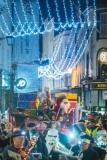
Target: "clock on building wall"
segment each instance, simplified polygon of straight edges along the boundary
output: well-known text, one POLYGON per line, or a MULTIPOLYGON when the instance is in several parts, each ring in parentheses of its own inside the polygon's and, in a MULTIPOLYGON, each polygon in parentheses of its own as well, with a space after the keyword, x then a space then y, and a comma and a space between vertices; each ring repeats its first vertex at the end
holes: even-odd
POLYGON ((101 63, 106 63, 107 65, 107 50, 103 51, 101 51, 99 58, 101 63))

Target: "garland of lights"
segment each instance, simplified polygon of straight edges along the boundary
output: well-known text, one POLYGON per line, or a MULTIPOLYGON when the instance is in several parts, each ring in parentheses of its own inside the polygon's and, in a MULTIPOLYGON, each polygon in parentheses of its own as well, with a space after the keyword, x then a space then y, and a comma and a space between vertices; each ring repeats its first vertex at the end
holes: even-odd
POLYGON ((61 71, 61 67, 62 69, 65 64, 69 56, 69 49, 70 51, 72 44, 73 46, 73 42, 75 38, 75 36, 77 29, 73 28, 75 29, 72 29, 72 32, 71 32, 67 42, 67 44, 65 48, 64 54, 63 54, 60 62, 58 66, 58 69, 59 67, 61 71), (65 59, 64 61, 62 60, 65 59), (71 39, 72 37, 72 41, 71 39), (71 44, 70 42, 71 40, 71 44), (69 46, 69 44, 70 44, 70 45, 69 46), (65 57, 65 55, 66 55, 66 56, 65 57))
MULTIPOLYGON (((58 69, 59 67, 62 72, 62 69, 64 72, 64 70, 63 67, 64 69, 64 65, 66 65, 67 60, 68 60, 71 49, 73 45, 73 43, 75 39, 75 35, 77 32, 77 28, 74 28, 74 29, 71 33, 70 35, 67 43, 68 43, 63 54, 60 62, 59 61, 58 69), (69 42, 71 37, 72 37, 71 43, 69 42), (67 50, 68 48, 68 52, 67 50), (73 32, 73 33, 72 34, 72 32, 73 32), (68 46, 68 47, 67 48, 67 46, 68 46), (66 56, 65 57, 65 55, 66 55, 66 56)), ((70 58, 71 58, 71 57, 70 56, 70 58)))
MULTIPOLYGON (((61 69, 64 65, 66 62, 68 55, 69 57, 69 52, 68 54, 67 49, 68 49, 68 47, 70 52, 69 42, 72 47, 73 43, 73 41, 75 37, 75 34, 74 33, 76 33, 76 29, 75 32, 73 32, 73 30, 72 28, 70 35, 69 34, 67 45, 64 52, 58 65, 56 66, 57 57, 59 56, 58 53, 61 46, 61 45, 62 44, 58 45, 57 54, 54 54, 57 56, 54 56, 54 61, 51 61, 50 64, 51 70, 53 70, 53 72, 58 73, 59 73, 59 68, 60 68, 60 72, 61 70, 61 69), (71 44, 70 41, 72 36, 72 32, 74 36, 71 42, 71 44), (67 52, 67 56, 66 53, 66 51, 67 52)), ((61 76, 62 74, 62 72, 61 71, 60 73, 61 76)), ((62 32, 65 33, 63 35, 66 33, 62 32)), ((63 37, 64 39, 64 36, 63 37)), ((49 70, 48 71, 49 73, 49 70)), ((52 75, 51 76, 52 78, 52 75)))
POLYGON ((94 26, 96 26, 96 22, 97 24, 96 19, 96 0, 93 0, 93 4, 94 12, 94 26))
MULTIPOLYGON (((62 75, 65 73, 63 72, 64 70, 63 68, 63 71, 61 71, 64 65, 65 63, 66 65, 66 61, 68 57, 72 47, 74 43, 73 44, 73 40, 75 40, 74 38, 70 44, 69 49, 68 53, 67 51, 66 59, 65 57, 66 51, 64 52, 62 58, 60 59, 62 59, 60 63, 57 67, 57 69, 56 67, 54 71, 56 74, 60 72, 57 71, 59 71, 59 67, 61 72, 60 73, 60 75, 62 75), (65 59, 65 60, 64 61, 64 59, 65 59), (62 66, 61 67, 61 65, 62 65, 62 66)), ((72 61, 73 54, 72 54, 70 58, 72 61)), ((78 37, 77 40, 79 38, 79 34, 78 33, 78 37)), ((74 36, 75 39, 75 34, 73 34, 74 36)), ((54 66, 55 64, 56 63, 53 64, 54 66)), ((50 65, 52 66, 52 64, 50 65)), ((75 33, 76 33, 76 32, 75 31, 75 33)), ((71 35, 72 37, 72 34, 71 35)), ((68 44, 69 44, 69 43, 68 42, 68 44)), ((75 47, 74 48, 75 50, 75 47)), ((51 69, 52 71, 52 68, 51 69)), ((52 78, 52 75, 51 76, 52 78)))
MULTIPOLYGON (((71 50, 71 46, 72 47, 74 43, 73 44, 73 40, 75 40, 75 36, 77 29, 77 27, 73 28, 71 31, 71 32, 68 39, 67 45, 61 59, 59 63, 59 65, 58 63, 56 67, 57 56, 59 56, 58 53, 61 46, 62 41, 58 46, 57 52, 55 49, 53 56, 54 54, 54 60, 50 61, 50 68, 53 74, 53 72, 59 73, 59 67, 61 72, 60 71, 61 76, 63 72, 64 73, 65 72, 61 71, 63 67, 66 63, 67 59, 68 61, 69 54, 71 50), (69 43, 70 39, 72 36, 72 34, 71 34, 73 31, 73 37, 72 41, 70 42, 72 43, 69 43), (68 53, 67 51, 67 47, 69 49, 68 53), (74 33, 73 30, 73 29, 75 30, 74 33), (66 55, 66 51, 67 53, 66 55)), ((62 35, 63 37, 64 33, 64 31, 62 35)), ((48 67, 48 71, 49 72, 49 69, 48 67)), ((48 73, 48 75, 50 74, 48 73)), ((78 37, 79 39, 79 36, 78 37)), ((52 75, 51 76, 52 78, 52 75)))
MULTIPOLYGON (((32 0, 29 0, 29 4, 28 4, 30 8, 31 14, 33 21, 34 22, 29 22, 28 17, 26 13, 24 5, 23 0, 21 0, 19 1, 22 9, 22 12, 24 16, 24 21, 21 20, 19 16, 20 13, 19 13, 17 8, 15 7, 17 6, 15 1, 13 0, 13 4, 14 10, 15 15, 18 21, 17 22, 13 22, 13 17, 11 16, 11 12, 8 3, 8 1, 6 0, 6 5, 8 16, 13 27, 14 27, 14 31, 11 31, 11 29, 9 29, 9 25, 6 21, 5 18, 2 13, 1 18, 3 26, 0 26, 0 30, 3 31, 1 32, 7 36, 11 36, 15 37, 29 35, 35 34, 33 35, 40 34, 44 34, 44 32, 49 32, 53 29, 57 31, 58 31, 61 29, 66 29, 66 27, 68 27, 70 28, 75 26, 77 22, 78 24, 79 22, 82 26, 83 25, 81 15, 78 16, 79 20, 80 21, 76 22, 75 21, 74 15, 75 16, 74 10, 74 6, 72 0, 69 0, 70 8, 71 12, 71 16, 70 20, 68 20, 67 9, 65 4, 65 0, 62 1, 63 9, 64 9, 64 13, 66 21, 64 24, 63 24, 61 20, 61 16, 59 10, 59 8, 57 0, 54 0, 55 7, 57 18, 58 24, 56 25, 55 26, 56 22, 55 23, 54 18, 52 15, 50 5, 48 1, 49 0, 46 0, 46 4, 47 8, 48 16, 50 20, 53 18, 53 20, 51 28, 48 27, 48 25, 45 25, 45 21, 43 17, 43 15, 39 1, 39 0, 36 1, 36 3, 37 5, 34 4, 34 5, 38 7, 38 11, 41 19, 41 24, 39 25, 36 21, 33 8, 33 5, 31 1, 32 0)), ((93 0, 94 14, 94 25, 96 25, 96 7, 95 0, 93 0)), ((78 6, 78 10, 82 13, 81 8, 80 0, 77 0, 78 6)), ((87 9, 87 17, 88 25, 90 24, 89 21, 89 14, 87 9)), ((88 9, 89 5, 88 5, 89 0, 86 0, 86 6, 88 9)))
POLYGON ((17 1, 13 0, 14 13, 16 17, 15 21, 14 23, 13 18, 11 14, 11 10, 9 7, 8 1, 6 0, 6 9, 8 14, 9 22, 11 23, 15 30, 11 30, 10 26, 6 20, 6 18, 4 14, 0 15, 1 20, 0 31, 6 36, 11 36, 15 37, 29 35, 34 35, 43 34, 46 32, 51 32, 52 30, 60 32, 61 29, 60 37, 56 46, 55 47, 53 55, 48 66, 43 67, 43 66, 39 67, 38 72, 39 76, 45 76, 51 78, 58 79, 62 77, 63 75, 67 73, 68 69, 73 69, 75 65, 76 66, 84 52, 89 39, 93 31, 93 29, 96 24, 96 7, 95 0, 93 0, 93 7, 92 5, 93 11, 89 6, 89 1, 91 0, 85 0, 86 4, 86 9, 84 13, 82 13, 81 5, 80 0, 77 0, 77 7, 78 11, 77 12, 79 13, 77 17, 78 21, 76 20, 75 19, 75 8, 73 0, 69 0, 70 8, 70 17, 69 19, 65 1, 66 0, 62 0, 62 5, 65 19, 65 23, 62 23, 61 18, 60 12, 60 8, 57 0, 53 0, 54 6, 55 4, 55 8, 57 19, 55 23, 55 18, 52 14, 51 5, 50 7, 49 0, 45 0, 47 10, 48 18, 49 19, 48 23, 45 23, 45 18, 44 20, 42 9, 40 4, 40 0, 37 0, 36 3, 32 3, 31 0, 28 0, 28 3, 31 14, 30 21, 26 11, 23 0, 20 0, 19 3, 20 3, 24 19, 22 20, 21 21, 19 10, 18 12, 17 4, 16 6, 17 1), (62 55, 61 60, 57 63, 60 52, 60 49, 63 43, 64 39, 64 35, 66 32, 68 28, 70 31, 66 46, 63 54, 62 55), (41 23, 39 24, 36 19, 33 6, 34 5, 37 7, 38 11, 38 15, 40 15, 41 23), (79 45, 79 40, 83 31, 84 31, 83 38, 80 44, 79 45), (87 41, 87 30, 89 30, 90 34, 87 41), (81 19, 84 14, 85 16, 85 20, 81 19), (92 17, 90 17, 90 13, 92 10, 92 17), (78 51, 76 53, 76 51, 77 46, 78 47, 78 51), (76 44, 75 41, 75 35, 76 37, 76 44))
MULTIPOLYGON (((72 69, 77 65, 84 52, 84 53, 89 41, 89 39, 88 40, 86 40, 86 34, 85 33, 84 40, 82 41, 82 44, 84 44, 84 42, 86 42, 83 50, 82 53, 80 54, 80 52, 78 52, 78 54, 76 55, 75 60, 72 62, 72 65, 69 66, 72 69), (79 54, 81 55, 78 57, 79 54), (77 57, 79 58, 77 59, 77 57), (77 61, 76 61, 77 60, 77 61)), ((49 70, 50 68, 48 67, 48 72, 46 72, 46 69, 47 67, 46 68, 44 68, 44 71, 42 70, 43 75, 46 76, 47 78, 53 78, 57 80, 57 79, 60 79, 65 74, 66 74, 66 72, 62 73, 63 72, 55 73, 53 74, 51 73, 51 71, 49 70), (47 74, 47 73, 49 73, 47 74), (45 71, 45 72, 44 71, 45 71), (45 74, 46 74, 46 75, 45 74)), ((90 34, 90 37, 89 38, 91 37, 94 27, 92 29, 90 34)), ((81 45, 81 49, 83 45, 81 45)), ((80 50, 80 49, 79 49, 80 50)))
MULTIPOLYGON (((61 71, 62 66, 66 63, 67 57, 68 59, 69 53, 66 51, 68 50, 67 49, 71 50, 70 49, 69 43, 71 46, 73 44, 73 40, 74 40, 75 36, 74 36, 76 32, 76 30, 74 31, 75 28, 74 27, 71 31, 71 32, 68 38, 67 45, 66 45, 64 53, 63 53, 60 61, 56 68, 55 67, 56 73, 59 69, 59 67, 61 71), (71 37, 72 39, 71 43, 70 44, 71 37), (73 34, 73 38, 72 37, 73 34), (67 52, 67 54, 65 53, 67 52)), ((57 60, 58 55, 59 56, 57 53, 56 61, 52 62, 54 61, 52 61, 51 67, 54 62, 54 66, 55 65, 57 60)), ((60 45, 60 47, 61 47, 61 46, 60 45)))
MULTIPOLYGON (((56 73, 56 69, 50 76, 51 77, 55 77, 55 78, 56 80, 57 78, 56 77, 60 75, 57 74, 59 74, 59 72, 57 72, 56 73)), ((71 56, 70 61, 69 60, 68 66, 70 66, 70 64, 72 61, 73 54, 75 50, 75 45, 73 51, 73 52, 71 56)), ((60 74, 61 77, 64 73, 65 72, 60 72, 60 74)), ((69 50, 70 52, 70 48, 69 46, 69 50)), ((57 70, 58 71, 58 67, 59 68, 58 66, 57 70)), ((49 76, 49 72, 48 75, 49 76)), ((79 37, 79 36, 78 35, 78 37, 79 37)), ((60 71, 61 71, 61 70, 60 69, 60 71)))
MULTIPOLYGON (((4 25, 4 26, 6 29, 7 30, 6 35, 10 35, 10 31, 7 24, 3 15, 1 15, 2 21, 4 25)), ((2 29, 3 31, 3 28, 2 29)))
POLYGON ((84 44, 86 39, 87 33, 87 31, 85 32, 83 37, 81 38, 83 38, 81 44, 80 42, 79 48, 77 52, 77 53, 76 53, 76 49, 78 45, 81 34, 81 30, 84 30, 84 28, 82 27, 79 32, 77 39, 76 44, 73 49, 71 57, 69 62, 66 67, 67 71, 69 68, 72 68, 70 67, 72 63, 79 52, 79 54, 80 54, 79 50, 80 51, 84 44), (75 52, 76 54, 75 56, 75 52))
POLYGON ((64 14, 65 16, 66 22, 64 26, 65 27, 69 25, 68 17, 67 16, 67 12, 65 4, 65 0, 62 0, 64 10, 64 14))
POLYGON ((93 32, 94 28, 94 25, 93 27, 90 34, 88 41, 87 39, 84 47, 84 48, 78 59, 77 58, 76 56, 75 61, 74 60, 71 66, 70 66, 72 69, 77 65, 84 53, 88 44, 90 38, 93 32))
MULTIPOLYGON (((59 54, 57 53, 59 53, 59 49, 60 49, 62 45, 61 44, 63 44, 64 39, 64 35, 65 33, 64 31, 62 35, 61 33, 62 38, 61 39, 62 40, 60 44, 58 43, 58 49, 54 51, 55 55, 52 61, 50 62, 51 68, 51 70, 53 66, 55 66, 53 69, 57 71, 57 73, 60 67, 60 64, 62 64, 65 57, 65 53, 64 51, 63 56, 60 61, 60 63, 57 67, 56 64, 57 58, 59 54)), ((69 36, 68 41, 69 42, 71 37, 72 36, 69 36)), ((57 41, 60 39, 60 38, 59 37, 57 41)), ((70 43, 66 44, 68 45, 70 43)), ((67 46, 66 46, 66 47, 67 47, 67 46)))
MULTIPOLYGON (((72 61, 72 58, 71 59, 72 61)), ((70 62, 69 61, 69 63, 70 63, 70 62)), ((68 66, 69 66, 69 65, 68 64, 68 66)))
MULTIPOLYGON (((71 20, 74 25, 75 20, 74 19, 74 11, 73 7, 72 0, 70 0, 70 4, 71 14, 71 20)), ((71 27, 70 23, 69 22, 69 27, 71 27)))
POLYGON ((78 11, 80 24, 82 24, 82 20, 81 13, 82 13, 81 9, 80 0, 77 0, 78 6, 78 11))
POLYGON ((48 74, 49 76, 51 73, 53 69, 53 72, 56 68, 56 65, 54 68, 54 64, 56 63, 54 63, 58 55, 59 51, 60 48, 63 41, 64 35, 63 37, 64 33, 66 32, 63 32, 63 34, 60 34, 60 38, 58 39, 60 39, 58 44, 56 46, 55 44, 54 54, 53 52, 54 56, 50 61, 50 65, 48 66, 43 67, 39 67, 38 72, 39 77, 41 77, 41 73, 40 75, 41 72, 43 76, 44 74, 44 76, 48 74))
MULTIPOLYGON (((56 79, 60 78, 65 74, 66 74, 66 72, 69 68, 73 68, 77 63, 79 59, 80 60, 82 54, 83 56, 83 54, 85 50, 87 45, 86 45, 88 43, 87 38, 87 32, 88 28, 85 27, 87 27, 87 23, 84 23, 84 27, 82 25, 82 29, 81 27, 80 29, 77 40, 78 42, 78 39, 79 39, 81 34, 81 30, 85 30, 83 29, 85 28, 86 31, 85 31, 83 39, 81 43, 81 45, 79 45, 79 47, 78 51, 76 55, 74 55, 76 46, 75 45, 72 53, 68 64, 64 70, 63 66, 62 68, 63 68, 61 72, 61 68, 57 65, 58 66, 56 70, 55 68, 54 72, 53 70, 50 66, 50 69, 48 66, 48 72, 47 70, 48 74, 44 76, 46 76, 47 77, 56 79), (82 52, 80 51, 83 50, 82 52), (59 69, 59 73, 58 71, 59 69), (86 42, 87 40, 87 43, 86 42), (84 45, 85 44, 85 47, 84 45), (65 69, 65 72, 64 71, 65 69)), ((90 37, 93 31, 93 26, 92 29, 90 29, 90 34, 89 38, 90 37)), ((78 43, 77 41, 76 45, 78 45, 78 43)), ((69 47, 69 51, 70 49, 72 47, 69 47)), ((64 53, 63 58, 65 54, 66 53, 64 53)), ((62 66, 64 62, 63 60, 62 66)), ((94 25, 90 25, 92 26, 94 25)), ((66 59, 65 61, 66 62, 66 59)), ((61 66, 61 63, 60 64, 61 66)), ((51 65, 52 67, 52 64, 51 65)), ((54 67, 54 64, 53 65, 54 67)))
MULTIPOLYGON (((90 22, 89 15, 89 10, 87 9, 86 11, 87 17, 87 22, 88 26, 90 26, 90 22)), ((88 1, 89 0, 86 0, 86 5, 88 9, 89 7, 88 4, 89 6, 88 1)))

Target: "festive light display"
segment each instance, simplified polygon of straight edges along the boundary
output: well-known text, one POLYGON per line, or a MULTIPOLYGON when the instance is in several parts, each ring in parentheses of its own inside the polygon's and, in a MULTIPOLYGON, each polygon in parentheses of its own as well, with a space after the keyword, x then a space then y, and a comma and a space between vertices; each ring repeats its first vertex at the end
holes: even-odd
MULTIPOLYGON (((50 60, 49 65, 44 66, 40 66, 38 69, 38 73, 39 77, 44 76, 51 78, 58 79, 59 79, 64 75, 66 74, 69 69, 73 69, 77 64, 84 53, 89 41, 91 35, 92 35, 94 27, 96 24, 96 7, 95 0, 82 0, 84 1, 78 0, 61 0, 63 1, 55 0, 51 1, 47 0, 43 1, 39 0, 31 1, 33 0, 22 0, 16 1, 18 0, 12 0, 12 6, 11 6, 9 1, 5 0, 5 8, 6 12, 2 12, 0 15, 0 30, 3 34, 5 36, 19 37, 20 36, 43 34, 46 32, 51 32, 52 30, 57 31, 59 35, 57 36, 58 38, 56 39, 57 43, 54 47, 54 51, 51 56, 50 60), (68 33, 68 37, 66 37, 66 33, 68 33), (63 54, 61 51, 63 48, 63 54), (49 22, 46 22, 46 18, 47 20, 49 22), (40 18, 40 23, 39 20, 39 16, 40 18), (7 20, 8 17, 8 22, 7 20), (62 47, 65 46, 64 48, 62 47)), ((45 57, 48 58, 50 57, 45 57)))
MULTIPOLYGON (((93 9, 90 8, 88 12, 87 9, 84 13, 84 15, 88 16, 87 15, 86 13, 88 13, 90 15, 88 20, 90 21, 90 25, 88 25, 87 17, 86 18, 86 22, 84 22, 82 26, 79 26, 79 23, 78 25, 74 30, 72 33, 72 29, 70 33, 69 32, 70 36, 68 37, 67 46, 66 48, 65 46, 65 50, 62 55, 59 62, 57 62, 59 54, 61 54, 61 52, 55 56, 56 60, 57 61, 50 61, 50 65, 45 68, 45 72, 41 69, 44 69, 41 67, 39 71, 39 74, 41 76, 45 76, 49 78, 60 79, 63 75, 67 73, 67 72, 71 67, 71 70, 77 65, 80 59, 85 51, 86 48, 88 44, 90 38, 93 32, 94 26, 93 20, 94 16, 92 18, 91 15, 94 14, 93 9), (72 40, 70 40, 70 37, 72 37, 72 40), (40 73, 41 71, 42 73, 41 75, 40 73), (74 35, 74 40, 73 38, 74 35), (76 42, 75 40, 76 37, 76 42), (82 40, 81 38, 82 36, 82 40)), ((54 58, 54 53, 53 56, 54 58)))
MULTIPOLYGON (((58 0, 53 0, 52 4, 51 5, 49 0, 45 0, 45 4, 46 4, 44 7, 46 9, 47 13, 47 14, 44 18, 44 16, 43 5, 41 8, 41 0, 35 0, 35 2, 34 2, 31 0, 24 2, 24 0, 21 0, 18 2, 15 0, 12 1, 13 5, 13 12, 14 16, 12 15, 10 6, 9 1, 6 0, 5 3, 6 6, 5 9, 8 14, 6 15, 3 12, 0 16, 1 23, 0 25, 0 29, 3 34, 5 34, 5 36, 11 36, 15 37, 36 34, 44 34, 44 32, 49 32, 53 29, 57 31, 58 31, 61 29, 69 28, 74 27, 79 23, 82 25, 83 23, 81 15, 82 11, 81 7, 82 5, 80 2, 80 0, 76 0, 74 4, 74 1, 72 0, 68 0, 66 3, 66 0, 62 0, 62 1, 61 5, 58 0), (45 19, 48 18, 50 22, 53 17, 52 27, 50 28, 46 27, 45 24, 45 19), (39 25, 39 23, 36 19, 35 13, 34 11, 35 7, 38 13, 36 14, 40 15, 41 22, 39 25), (28 6, 31 19, 29 16, 27 13, 25 4, 28 6), (53 13, 52 9, 53 5, 55 6, 56 16, 53 13), (61 14, 62 10, 61 8, 63 8, 63 16, 65 16, 64 20, 61 19, 63 18, 61 14), (9 21, 7 24, 6 18, 8 15, 9 21), (13 30, 9 27, 10 25, 10 21, 13 28, 13 30), (67 5, 66 7, 67 2, 69 5, 69 9, 67 9, 67 5), (22 13, 24 18, 22 20, 21 17, 21 13, 22 13), (21 8, 21 12, 20 14, 20 10, 19 8, 21 8), (77 13, 77 14, 74 13, 78 12, 77 13), (18 8, 19 5, 20 7, 18 8), (31 20, 32 18, 32 22, 31 20)), ((89 3, 90 0, 83 0, 86 1, 87 16, 88 26, 89 24, 89 15, 88 11, 89 3)), ((93 0, 94 15, 94 24, 96 24, 96 9, 95 0, 93 0)))

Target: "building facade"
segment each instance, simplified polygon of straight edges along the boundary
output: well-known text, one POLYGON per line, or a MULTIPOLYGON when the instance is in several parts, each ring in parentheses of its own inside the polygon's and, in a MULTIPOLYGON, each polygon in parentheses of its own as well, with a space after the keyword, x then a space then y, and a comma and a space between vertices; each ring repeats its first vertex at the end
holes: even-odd
MULTIPOLYGON (((63 89, 67 90, 68 89, 69 91, 74 93, 74 92, 78 94, 80 105, 86 109, 94 111, 95 110, 103 111, 107 110, 107 28, 107 9, 102 7, 100 4, 97 8, 97 13, 96 11, 97 19, 97 23, 96 27, 94 27, 91 37, 89 39, 88 44, 86 48, 84 53, 79 62, 73 69, 71 73, 64 75, 62 79, 58 80, 51 79, 44 77, 43 80, 43 88, 46 86, 55 91, 63 89)), ((43 50, 43 56, 53 56, 54 49, 55 43, 57 40, 59 35, 55 36, 54 37, 54 33, 47 33, 47 35, 44 35, 43 40, 44 49, 43 50), (47 38, 46 42, 45 38, 47 38)), ((59 51, 59 57, 61 53, 62 54, 65 48, 64 49, 62 44, 62 50, 59 51)), ((63 44, 67 43, 63 40, 63 44)), ((80 39, 80 45, 81 43, 81 39, 80 39)), ((75 43, 77 43, 76 40, 75 43)))
MULTIPOLYGON (((29 32, 28 29, 29 29, 31 33, 32 26, 30 24, 34 23, 32 19, 32 12, 30 7, 29 2, 24 0, 22 5, 20 1, 15 1, 13 2, 10 0, 5 2, 4 1, 0 1, 0 99, 2 108, 5 109, 7 105, 8 106, 12 105, 13 102, 15 98, 15 95, 17 95, 21 93, 27 93, 36 92, 41 89, 41 81, 38 77, 38 64, 34 61, 38 61, 40 57, 39 46, 39 35, 34 35, 32 32, 32 35, 27 34, 25 34, 29 32)), ((40 23, 39 22, 39 16, 38 9, 35 9, 34 12, 36 24, 40 23)), ((31 1, 32 7, 36 6, 34 1, 31 1)), ((17 106, 16 102, 14 106, 17 106)))
POLYGON ((86 109, 94 111, 94 110, 103 111, 107 111, 107 52, 106 48, 107 44, 107 29, 106 31, 107 23, 107 9, 105 8, 98 8, 97 11, 97 25, 90 40, 88 51, 85 53, 80 62, 78 65, 80 65, 82 61, 82 69, 83 74, 80 74, 80 84, 82 92, 81 102, 86 109))
MULTIPOLYGON (((45 33, 43 36, 43 51, 42 56, 43 58, 47 58, 51 59, 54 55, 52 54, 56 54, 56 53, 57 51, 57 53, 56 59, 55 61, 56 67, 57 65, 62 59, 61 59, 65 49, 66 49, 66 42, 69 36, 69 31, 66 31, 64 34, 63 33, 58 33, 60 34, 55 35, 55 32, 53 31, 49 33, 45 33), (61 44, 60 46, 59 42, 61 38, 61 35, 62 37, 63 39, 62 43, 61 44), (55 50, 57 46, 57 48, 60 47, 56 51, 55 53, 55 50), (63 34, 63 37, 62 35, 63 34)), ((61 78, 59 79, 49 78, 48 76, 46 77, 47 76, 42 77, 42 89, 43 91, 45 87, 49 87, 50 90, 53 91, 57 90, 66 89, 66 88, 71 86, 71 75, 68 73, 66 74, 61 78)))

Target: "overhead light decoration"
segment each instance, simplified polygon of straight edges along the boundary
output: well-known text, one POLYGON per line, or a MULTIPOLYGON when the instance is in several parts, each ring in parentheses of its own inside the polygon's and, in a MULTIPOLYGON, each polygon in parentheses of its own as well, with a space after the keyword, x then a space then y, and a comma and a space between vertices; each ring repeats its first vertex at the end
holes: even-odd
POLYGON ((62 0, 60 4, 58 0, 54 0, 52 1, 48 0, 44 0, 43 2, 44 4, 44 8, 40 0, 33 1, 31 0, 27 1, 23 0, 16 1, 18 0, 13 0, 13 5, 14 17, 12 17, 10 5, 8 0, 5 0, 5 8, 7 11, 5 15, 2 11, 2 14, 0 14, 0 30, 5 36, 16 37, 29 35, 34 35, 43 34, 47 32, 51 32, 52 30, 57 31, 60 33, 57 37, 58 37, 57 43, 55 46, 54 52, 48 62, 49 63, 42 63, 37 65, 41 66, 38 69, 38 76, 41 77, 45 76, 46 77, 50 78, 59 79, 62 77, 70 70, 72 71, 75 66, 77 65, 85 51, 89 42, 89 40, 92 34, 97 22, 96 21, 96 0, 84 0, 84 4, 81 0, 62 0), (67 43, 66 44, 65 48, 61 54, 61 49, 64 43, 67 43), (65 42, 65 38, 66 32, 68 32, 69 29, 69 35, 65 42), (40 23, 38 22, 37 17, 40 17, 40 23), (11 31, 10 22, 13 27, 13 31, 12 29, 11 31), (30 16, 27 12, 27 8, 29 10, 30 14, 30 16), (46 23, 46 16, 48 20, 48 23, 46 23), (82 8, 83 4, 84 6, 84 12, 82 8), (43 9, 43 7, 45 11, 45 15, 43 9), (9 20, 8 22, 7 20, 7 16, 9 20), (35 6, 36 8, 36 13, 35 10, 35 6), (22 16, 19 15, 22 13, 22 16), (55 14, 52 13, 55 12, 55 14), (69 5, 69 10, 68 8, 69 5))
MULTIPOLYGON (((0 31, 6 36, 10 36, 17 37, 21 36, 30 35, 44 34, 45 32, 49 32, 53 30, 58 31, 66 29, 70 29, 73 27, 77 26, 77 24, 80 24, 82 26, 84 22, 83 22, 81 14, 82 14, 82 10, 81 8, 82 4, 81 4, 80 0, 75 0, 76 4, 75 5, 73 0, 68 0, 66 4, 66 0, 62 0, 62 3, 60 3, 60 6, 58 0, 53 0, 51 3, 49 0, 45 0, 44 3, 44 8, 46 13, 47 10, 47 14, 44 18, 44 13, 43 9, 41 5, 41 1, 39 0, 34 1, 30 0, 26 2, 25 0, 18 0, 20 1, 13 0, 13 5, 14 17, 12 16, 11 11, 10 2, 6 0, 4 4, 3 2, 3 9, 5 3, 5 9, 7 14, 5 14, 2 12, 1 11, 0 18, 1 23, 0 26, 0 31), (48 26, 45 22, 46 17, 47 17, 51 23, 51 27, 48 26), (35 14, 36 14, 40 15, 40 17, 41 23, 39 23, 37 19, 35 14), (55 7, 54 9, 56 12, 56 17, 53 13, 53 6, 55 7), (30 17, 27 12, 27 8, 28 8, 30 13, 30 17), (11 30, 10 23, 12 24, 13 28, 13 30, 11 30), (62 13, 64 16, 64 22, 62 19, 62 13), (35 13, 35 7, 37 7, 37 12, 35 13), (68 10, 67 4, 69 4, 69 8, 68 10), (23 16, 22 14, 22 19, 20 15, 22 12, 23 16), (9 20, 7 23, 7 16, 9 20), (78 12, 76 17, 76 12, 78 12), (76 7, 74 6, 77 5, 76 7), (18 6, 17 4, 18 2, 18 6)), ((92 4, 92 0, 84 0, 86 1, 85 6, 86 4, 87 16, 87 22, 89 26, 90 24, 89 12, 88 8, 90 7, 90 1, 92 4)), ((93 16, 94 21, 94 25, 96 25, 96 7, 95 0, 93 0, 93 2, 92 7, 94 11, 93 16)), ((2 5, 0 1, 1 7, 2 5)))
POLYGON ((66 31, 63 32, 62 37, 62 42, 58 37, 59 42, 54 50, 53 56, 48 66, 44 68, 45 67, 39 67, 38 71, 39 73, 39 77, 45 76, 46 77, 52 79, 61 79, 64 75, 68 73, 68 70, 71 70, 72 73, 73 68, 77 65, 83 55, 84 54, 89 42, 91 36, 93 32, 95 26, 94 25, 94 20, 93 22, 94 14, 93 9, 89 8, 88 7, 88 12, 86 9, 85 12, 82 14, 85 16, 86 20, 82 25, 81 27, 79 23, 74 29, 73 27, 69 33, 69 35, 66 40, 66 46, 64 50, 63 51, 63 55, 61 52, 61 47, 63 47, 65 34, 66 34, 66 31), (89 18, 87 21, 87 16, 86 12, 87 13, 89 14, 89 18), (93 13, 93 17, 91 17, 90 18, 90 14, 92 16, 93 13), (89 20, 91 21, 89 23, 88 20, 89 20), (82 36, 82 40, 81 38, 82 36), (59 58, 60 56, 60 60, 59 58), (88 25, 89 24, 91 25, 88 25))
POLYGON ((18 78, 15 83, 16 88, 20 89, 24 89, 26 87, 27 83, 27 81, 23 78, 18 78))

